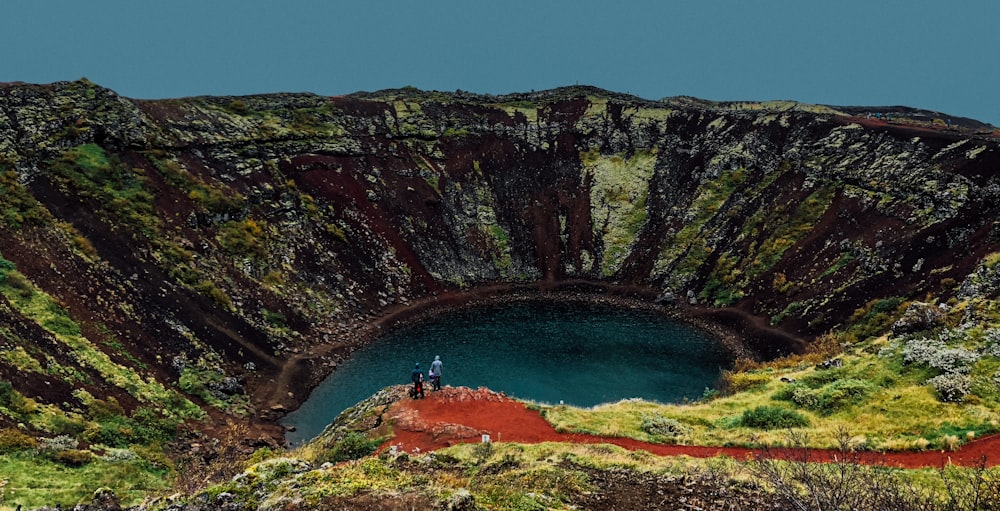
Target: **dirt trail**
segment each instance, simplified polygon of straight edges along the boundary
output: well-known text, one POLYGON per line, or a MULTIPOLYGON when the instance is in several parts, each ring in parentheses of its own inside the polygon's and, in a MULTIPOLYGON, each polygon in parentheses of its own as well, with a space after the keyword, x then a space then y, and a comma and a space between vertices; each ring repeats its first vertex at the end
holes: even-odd
MULTIPOLYGON (((662 456, 684 455, 703 458, 723 455, 738 459, 746 459, 759 455, 762 451, 744 448, 652 444, 631 439, 558 432, 535 411, 528 409, 524 404, 489 390, 445 387, 439 392, 428 392, 426 398, 421 400, 404 399, 392 405, 387 415, 394 421, 394 437, 383 445, 382 450, 394 446, 406 452, 435 450, 460 443, 480 442, 483 434, 489 434, 492 441, 524 443, 561 442, 584 444, 604 443, 617 445, 630 450, 643 450, 662 456)), ((974 466, 985 460, 987 466, 1000 466, 1000 434, 975 440, 956 451, 932 451, 875 453, 861 457, 860 462, 907 468, 938 468, 949 464, 965 466, 974 466)), ((798 460, 806 456, 809 461, 832 461, 843 454, 834 450, 812 449, 793 453, 798 460)), ((791 452, 775 448, 775 456, 791 456, 791 452)))

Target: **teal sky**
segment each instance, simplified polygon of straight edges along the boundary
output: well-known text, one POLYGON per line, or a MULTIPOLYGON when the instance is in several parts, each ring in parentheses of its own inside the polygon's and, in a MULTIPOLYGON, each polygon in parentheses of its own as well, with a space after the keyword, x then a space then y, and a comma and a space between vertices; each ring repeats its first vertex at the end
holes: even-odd
POLYGON ((284 0, 8 0, 0 10, 0 81, 43 83, 84 77, 134 99, 304 91, 330 95, 411 85, 424 89, 500 94, 584 83, 652 99, 680 94, 715 100, 759 100, 786 99, 834 105, 908 105, 1000 124, 1000 1, 982 0, 948 2, 916 0, 769 1, 727 0, 668 1, 515 0, 501 1, 459 0, 284 0))

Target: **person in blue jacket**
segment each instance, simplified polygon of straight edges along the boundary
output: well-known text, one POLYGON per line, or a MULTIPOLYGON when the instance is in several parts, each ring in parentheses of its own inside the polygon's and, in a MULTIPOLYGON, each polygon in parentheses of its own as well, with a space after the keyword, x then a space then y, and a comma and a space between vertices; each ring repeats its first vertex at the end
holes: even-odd
POLYGON ((414 399, 420 398, 424 398, 423 381, 423 372, 420 368, 420 364, 416 362, 415 367, 411 373, 411 380, 414 385, 410 393, 414 399))

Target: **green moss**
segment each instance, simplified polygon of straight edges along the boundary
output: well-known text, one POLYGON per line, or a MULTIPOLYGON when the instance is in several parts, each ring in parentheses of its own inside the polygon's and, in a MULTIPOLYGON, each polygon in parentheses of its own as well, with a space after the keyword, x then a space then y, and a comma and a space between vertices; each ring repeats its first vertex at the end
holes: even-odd
POLYGON ((508 232, 498 225, 493 225, 486 227, 493 241, 494 249, 492 256, 494 266, 500 270, 502 276, 509 277, 513 266, 513 262, 508 232))
POLYGON ((137 373, 134 368, 121 366, 112 361, 108 355, 96 347, 92 342, 82 335, 80 328, 67 311, 55 303, 52 298, 29 282, 14 270, 10 270, 7 277, 15 276, 20 285, 12 286, 12 279, 8 278, 6 282, 0 283, 0 291, 14 307, 24 316, 32 320, 54 335, 57 340, 69 348, 68 352, 81 366, 93 368, 109 383, 121 388, 142 402, 157 403, 174 403, 180 406, 172 412, 184 417, 200 417, 203 412, 189 401, 174 399, 173 393, 151 378, 147 379, 137 373))
POLYGON ((152 238, 160 229, 160 221, 153 206, 154 194, 147 188, 146 178, 141 172, 126 168, 117 158, 109 157, 101 147, 95 144, 87 144, 64 151, 61 156, 52 162, 52 171, 53 181, 66 193, 78 195, 99 205, 98 211, 106 222, 113 226, 121 222, 147 237, 152 238))
POLYGON ((854 336, 861 341, 886 332, 891 325, 902 313, 906 305, 905 297, 889 297, 870 301, 860 308, 855 310, 850 319, 850 325, 847 329, 847 333, 854 336))
POLYGON ((770 215, 770 223, 774 225, 771 235, 761 243, 754 258, 747 269, 747 275, 751 278, 756 277, 767 271, 780 261, 786 250, 792 247, 801 239, 811 232, 816 222, 826 213, 836 193, 835 189, 831 187, 822 187, 804 200, 786 220, 778 209, 775 214, 770 215))
POLYGON ((993 252, 984 257, 982 264, 985 268, 992 269, 997 266, 998 263, 1000 263, 1000 252, 993 252))
POLYGON ((19 182, 17 173, 0 165, 0 224, 13 229, 19 229, 26 224, 33 225, 40 225, 50 222, 52 218, 47 209, 37 201, 25 187, 19 182))
POLYGON ((229 311, 234 307, 231 299, 226 292, 217 286, 215 282, 206 279, 198 282, 194 285, 194 289, 203 295, 208 297, 229 311))
POLYGON ((760 406, 746 411, 740 416, 739 425, 744 427, 767 430, 792 428, 808 426, 809 422, 807 418, 797 411, 777 406, 760 406))
POLYGON ((162 178, 177 189, 196 205, 199 209, 210 213, 221 214, 229 213, 234 214, 246 209, 246 200, 243 195, 222 185, 211 185, 199 177, 192 174, 178 161, 166 155, 156 151, 149 151, 145 154, 162 178))
POLYGON ((167 470, 153 466, 140 456, 129 460, 106 460, 94 457, 89 453, 81 456, 89 456, 89 461, 84 466, 74 467, 27 452, 0 455, 0 473, 4 474, 3 505, 21 504, 26 510, 59 504, 66 510, 79 503, 90 504, 95 489, 110 488, 119 499, 123 506, 135 506, 148 498, 167 491, 170 487, 170 478, 167 470))
POLYGON ((591 214, 595 225, 595 235, 603 244, 603 257, 601 263, 601 274, 607 276, 614 274, 620 267, 629 253, 629 248, 646 222, 647 218, 646 204, 649 192, 648 188, 656 160, 656 151, 636 151, 628 160, 620 155, 607 156, 592 151, 581 153, 581 161, 584 165, 583 178, 590 181, 591 214))
MULTIPOLYGON (((664 239, 656 267, 658 272, 663 272, 672 265, 674 274, 691 275, 700 268, 712 251, 706 240, 708 233, 706 227, 722 209, 733 193, 746 182, 747 174, 744 168, 723 171, 718 179, 706 181, 700 185, 690 206, 684 214, 685 222, 683 227, 675 234, 664 239)), ((735 298, 741 293, 731 283, 726 281, 734 268, 726 268, 730 261, 721 261, 722 267, 716 267, 713 277, 715 281, 707 297, 714 299, 720 293, 729 297, 722 297, 722 302, 735 298)))
POLYGON ((854 255, 848 252, 843 252, 833 266, 824 271, 820 276, 821 279, 838 272, 855 260, 854 255))
POLYGON ((796 301, 788 304, 780 313, 773 317, 772 317, 770 322, 773 327, 781 323, 787 316, 796 314, 804 309, 806 304, 796 301))
POLYGON ((216 238, 222 248, 230 255, 244 257, 252 257, 260 259, 267 257, 267 238, 265 234, 266 224, 262 224, 252 219, 247 219, 240 221, 230 221, 220 225, 219 232, 216 238))
POLYGON ((21 372, 31 372, 44 374, 45 372, 39 361, 32 356, 21 346, 17 346, 12 349, 6 350, 0 350, 0 360, 9 364, 21 372))
POLYGON ((741 299, 745 295, 736 285, 739 274, 737 268, 740 260, 728 253, 720 255, 714 268, 700 294, 700 298, 717 306, 726 306, 731 305, 741 299))

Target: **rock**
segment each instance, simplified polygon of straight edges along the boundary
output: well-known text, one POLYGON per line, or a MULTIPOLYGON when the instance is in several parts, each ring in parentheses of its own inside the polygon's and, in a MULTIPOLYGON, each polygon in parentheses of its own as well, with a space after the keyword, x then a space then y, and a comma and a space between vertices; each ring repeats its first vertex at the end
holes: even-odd
POLYGON ((672 304, 676 303, 677 298, 676 294, 669 290, 664 290, 660 295, 655 298, 655 303, 666 304, 672 304))
POLYGON ((817 369, 829 369, 842 367, 843 363, 841 359, 837 358, 829 359, 818 364, 816 366, 817 369))
POLYGON ((467 489, 462 488, 455 492, 448 501, 445 508, 449 511, 472 511, 476 509, 474 497, 467 489))
POLYGON ((243 394, 244 390, 242 385, 238 379, 234 377, 223 377, 220 381, 208 383, 207 388, 208 387, 212 394, 221 399, 225 399, 232 396, 243 394))
POLYGON ((941 324, 944 314, 942 310, 934 305, 922 302, 913 302, 906 310, 900 319, 895 322, 892 326, 892 334, 899 335, 929 330, 941 324))
POLYGON ((95 491, 93 495, 93 505, 94 507, 103 511, 117 511, 121 510, 120 502, 116 495, 110 488, 102 487, 95 491))

